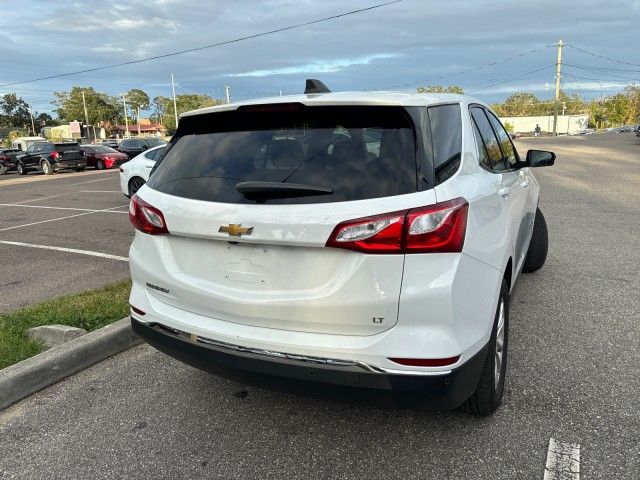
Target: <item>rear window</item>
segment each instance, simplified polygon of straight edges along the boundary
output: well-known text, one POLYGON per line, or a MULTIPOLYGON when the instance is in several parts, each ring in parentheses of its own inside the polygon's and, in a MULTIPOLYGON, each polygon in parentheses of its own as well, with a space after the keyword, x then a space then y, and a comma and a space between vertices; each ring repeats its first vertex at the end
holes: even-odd
POLYGON ((107 146, 103 146, 99 145, 101 146, 94 146, 90 147, 94 152, 99 153, 116 153, 117 151, 107 146))
POLYGON ((408 114, 402 107, 307 107, 288 104, 281 108, 260 106, 242 111, 222 112, 183 118, 169 149, 161 159, 149 183, 152 188, 173 195, 201 200, 228 203, 319 203, 358 200, 406 194, 416 191, 416 152, 414 127, 408 114), (235 189, 240 182, 268 182, 298 184, 327 188, 332 192, 320 195, 316 193, 293 194, 288 198, 264 196, 260 198, 247 198, 235 189))
POLYGON ((64 143, 62 144, 55 144, 55 150, 59 152, 63 152, 71 150, 79 150, 79 144, 75 143, 64 143))
POLYGON ((145 139, 146 142, 149 147, 153 147, 160 146, 166 144, 166 143, 164 140, 160 139, 145 139))

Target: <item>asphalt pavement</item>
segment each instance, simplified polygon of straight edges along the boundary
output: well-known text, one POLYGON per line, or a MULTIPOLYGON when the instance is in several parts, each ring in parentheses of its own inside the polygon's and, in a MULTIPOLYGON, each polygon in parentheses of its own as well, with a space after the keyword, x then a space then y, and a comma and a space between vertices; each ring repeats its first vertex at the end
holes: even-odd
POLYGON ((13 173, 0 176, 0 256, 2 264, 0 271, 0 312, 7 311, 66 293, 72 293, 102 286, 128 277, 128 249, 133 237, 133 229, 127 217, 128 200, 120 191, 117 169, 100 171, 88 170, 82 173, 64 172, 49 176, 33 173, 23 177, 13 173))
MULTIPOLYGON (((363 402, 359 400, 286 393, 242 385, 186 366, 143 344, 92 367, 21 402, 0 413, 0 478, 235 478, 324 478, 543 479, 549 438, 581 446, 581 479, 640 479, 640 293, 640 193, 640 146, 634 136, 622 134, 516 141, 522 155, 530 147, 555 150, 559 155, 555 167, 535 171, 542 185, 540 204, 550 231, 550 250, 545 267, 537 273, 522 276, 512 299, 508 371, 504 404, 494 416, 480 419, 460 412, 439 413, 363 402)), ((110 214, 102 213, 85 216, 98 220, 110 214)))

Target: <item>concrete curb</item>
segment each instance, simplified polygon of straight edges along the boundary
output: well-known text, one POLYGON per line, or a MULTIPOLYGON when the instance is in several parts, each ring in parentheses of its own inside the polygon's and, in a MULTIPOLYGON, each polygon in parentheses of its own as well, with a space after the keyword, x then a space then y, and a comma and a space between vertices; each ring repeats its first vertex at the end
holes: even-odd
POLYGON ((4 369, 0 370, 0 411, 32 394, 111 356, 142 342, 131 330, 130 318, 126 317, 114 323, 53 348, 4 369))

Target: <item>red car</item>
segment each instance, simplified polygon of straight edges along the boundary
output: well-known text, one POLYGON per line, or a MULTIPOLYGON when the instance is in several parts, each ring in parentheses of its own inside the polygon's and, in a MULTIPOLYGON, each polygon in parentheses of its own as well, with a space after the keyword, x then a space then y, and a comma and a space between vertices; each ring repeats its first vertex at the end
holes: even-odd
POLYGON ((114 149, 103 145, 82 145, 81 150, 86 158, 87 162, 87 166, 92 166, 99 170, 107 168, 117 167, 128 160, 128 155, 121 153, 114 149))

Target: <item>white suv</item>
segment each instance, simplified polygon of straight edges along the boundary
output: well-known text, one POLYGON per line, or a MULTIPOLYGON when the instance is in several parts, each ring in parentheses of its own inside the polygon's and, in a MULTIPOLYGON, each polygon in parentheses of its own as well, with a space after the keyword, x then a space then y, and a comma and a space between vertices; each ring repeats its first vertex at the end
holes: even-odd
POLYGON ((131 199, 130 218, 137 231, 129 253, 133 286, 130 298, 133 329, 150 344, 180 360, 210 371, 247 378, 304 380, 374 389, 409 391, 433 408, 449 409, 461 406, 472 413, 488 415, 498 407, 503 393, 508 340, 509 296, 519 272, 539 270, 547 256, 547 229, 538 205, 539 186, 529 167, 553 165, 554 153, 531 150, 522 161, 501 123, 486 105, 466 95, 331 92, 309 80, 306 94, 211 107, 183 114, 175 137, 161 155, 149 182, 131 199))

